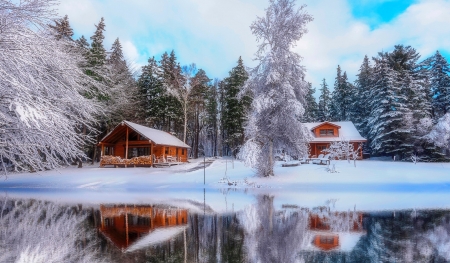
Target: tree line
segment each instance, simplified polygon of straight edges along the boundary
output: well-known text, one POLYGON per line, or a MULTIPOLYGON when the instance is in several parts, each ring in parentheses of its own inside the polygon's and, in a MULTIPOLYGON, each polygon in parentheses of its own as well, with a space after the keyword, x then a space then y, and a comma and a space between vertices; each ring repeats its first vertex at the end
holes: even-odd
MULTIPOLYGON (((317 103, 313 95, 316 90, 310 86, 310 91, 307 96, 306 112, 304 118, 304 122, 327 121, 352 121, 362 136, 368 139, 364 151, 381 156, 388 155, 407 160, 412 155, 418 155, 425 161, 441 161, 447 159, 448 151, 448 142, 436 147, 435 138, 430 138, 430 134, 437 125, 443 122, 443 117, 450 112, 450 68, 446 59, 438 51, 432 56, 420 62, 420 54, 411 46, 396 45, 392 52, 379 52, 377 56, 370 59, 365 55, 354 83, 349 82, 346 72, 338 65, 333 91, 331 92, 325 79, 321 83, 319 91, 320 96, 317 103)), ((445 136, 445 130, 441 130, 439 136, 445 136)))

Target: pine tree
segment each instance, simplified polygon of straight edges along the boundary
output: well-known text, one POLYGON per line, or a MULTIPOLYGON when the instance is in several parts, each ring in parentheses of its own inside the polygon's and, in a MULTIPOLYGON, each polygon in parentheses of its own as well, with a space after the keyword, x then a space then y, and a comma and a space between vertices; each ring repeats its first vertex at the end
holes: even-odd
POLYGON ((328 86, 325 79, 324 78, 321 85, 320 92, 321 94, 319 98, 318 109, 318 120, 322 122, 325 121, 331 121, 331 116, 330 112, 331 108, 331 101, 330 92, 328 88, 328 86))
POLYGON ((68 40, 72 40, 73 33, 73 29, 71 27, 69 23, 69 20, 67 15, 65 15, 62 19, 54 20, 55 25, 51 25, 49 26, 55 30, 55 36, 57 40, 60 40, 62 38, 64 38, 68 40))
POLYGON ((90 52, 89 57, 89 63, 93 66, 101 66, 105 63, 106 59, 106 51, 103 45, 104 36, 103 33, 105 31, 105 27, 104 18, 102 17, 98 25, 94 25, 96 26, 96 30, 94 34, 90 39, 92 40, 90 52))
POLYGON ((430 85, 431 85, 432 98, 433 116, 435 120, 439 119, 448 112, 450 112, 450 66, 446 59, 441 55, 439 51, 436 51, 435 55, 427 60, 430 67, 429 72, 430 85))
POLYGON ((247 111, 251 103, 251 99, 248 95, 244 96, 240 99, 238 97, 239 92, 241 91, 245 82, 248 78, 248 74, 244 66, 242 58, 240 56, 236 65, 230 72, 228 77, 224 79, 224 109, 222 113, 222 124, 224 131, 225 138, 224 142, 227 148, 227 152, 231 151, 231 153, 235 156, 239 147, 244 143, 244 132, 243 128, 246 117, 247 111))
POLYGON ((401 154, 400 146, 404 140, 406 131, 403 128, 403 119, 405 111, 405 106, 404 104, 405 98, 402 94, 400 85, 396 81, 396 72, 390 66, 385 55, 375 59, 375 65, 373 69, 373 73, 374 81, 370 96, 372 100, 370 105, 371 111, 368 124, 370 128, 369 133, 370 145, 374 153, 381 154, 390 154, 394 155, 401 154))
POLYGON ((355 99, 352 106, 353 110, 351 119, 354 123, 356 128, 360 132, 363 137, 367 136, 369 128, 367 123, 371 110, 368 106, 371 99, 370 94, 370 90, 372 82, 372 70, 369 62, 369 58, 366 55, 363 60, 363 62, 359 69, 359 73, 355 82, 356 86, 355 91, 355 99))
POLYGON ((163 72, 154 57, 153 57, 148 60, 148 64, 142 67, 142 72, 138 80, 138 86, 140 91, 142 110, 141 117, 146 125, 151 127, 169 132, 175 133, 174 126, 176 125, 171 125, 172 122, 179 122, 182 115, 180 103, 175 98, 168 94, 164 85, 163 72))
POLYGON ((337 71, 337 75, 335 80, 334 89, 332 93, 330 114, 333 121, 346 121, 350 120, 352 101, 353 101, 354 91, 353 93, 354 87, 348 81, 346 72, 342 73, 340 66, 338 65, 337 71))
POLYGON ((309 87, 308 93, 306 97, 306 102, 305 113, 302 119, 303 122, 314 122, 318 120, 319 107, 314 96, 314 94, 316 91, 316 89, 312 87, 312 83, 308 83, 308 87, 309 87))
POLYGON ((134 116, 134 111, 135 99, 138 93, 137 85, 127 64, 123 55, 122 47, 118 38, 117 38, 113 44, 111 50, 111 52, 106 64, 108 68, 110 93, 110 99, 108 102, 110 113, 108 130, 116 125, 123 120, 133 120, 134 116))

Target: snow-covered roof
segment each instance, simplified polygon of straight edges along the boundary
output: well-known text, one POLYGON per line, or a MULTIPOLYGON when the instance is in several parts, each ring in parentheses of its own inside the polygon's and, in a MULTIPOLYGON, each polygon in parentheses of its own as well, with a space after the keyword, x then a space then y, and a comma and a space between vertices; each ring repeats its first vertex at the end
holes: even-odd
MULTIPOLYGON (((178 139, 178 138, 167 132, 151 128, 127 121, 121 121, 123 122, 117 126, 124 124, 136 132, 152 141, 158 145, 163 145, 180 147, 185 148, 190 148, 190 146, 186 144, 182 141, 178 139)), ((115 129, 114 129, 101 140, 102 141, 108 137, 115 129)))
POLYGON ((363 137, 362 137, 354 125, 351 121, 344 121, 340 122, 324 122, 302 123, 310 130, 312 138, 311 142, 321 142, 340 141, 345 140, 359 142, 363 142, 368 141, 363 137), (313 130, 323 124, 327 124, 328 123, 335 126, 340 126, 339 131, 339 137, 315 137, 313 130))
POLYGON ((140 249, 145 248, 158 243, 163 242, 172 238, 180 234, 186 229, 187 229, 187 225, 183 226, 178 226, 168 227, 157 229, 151 232, 147 235, 143 237, 126 249, 126 252, 132 252, 140 249))

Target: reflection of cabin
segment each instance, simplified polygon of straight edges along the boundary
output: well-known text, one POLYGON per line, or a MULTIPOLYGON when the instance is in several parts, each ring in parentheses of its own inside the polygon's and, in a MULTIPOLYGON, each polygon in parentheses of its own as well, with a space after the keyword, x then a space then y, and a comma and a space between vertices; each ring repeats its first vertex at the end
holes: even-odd
POLYGON ((308 240, 303 250, 310 251, 314 251, 318 250, 325 251, 330 251, 334 250, 344 252, 350 252, 356 245, 359 240, 365 233, 362 226, 363 214, 358 212, 332 212, 325 210, 317 213, 311 212, 309 215, 309 221, 307 233, 308 240))
MULTIPOLYGON (((355 151, 359 147, 361 143, 365 143, 367 140, 361 136, 354 125, 351 121, 335 122, 329 122, 325 122, 307 123, 303 123, 311 132, 312 139, 310 142, 310 156, 317 156, 333 142, 336 141, 348 141, 352 144, 355 151)), ((362 148, 360 148, 360 158, 362 158, 362 148)))
POLYGON ((117 126, 100 141, 102 159, 99 166, 111 165, 118 166, 133 166, 161 164, 174 164, 187 162, 187 151, 190 147, 174 136, 169 133, 159 130, 150 128, 127 121, 123 121, 117 126))
POLYGON ((101 205, 100 209, 101 223, 100 232, 120 249, 128 251, 132 251, 143 247, 167 240, 183 232, 187 226, 188 214, 187 209, 170 208, 166 208, 142 205, 138 206, 129 205, 109 206, 101 205))

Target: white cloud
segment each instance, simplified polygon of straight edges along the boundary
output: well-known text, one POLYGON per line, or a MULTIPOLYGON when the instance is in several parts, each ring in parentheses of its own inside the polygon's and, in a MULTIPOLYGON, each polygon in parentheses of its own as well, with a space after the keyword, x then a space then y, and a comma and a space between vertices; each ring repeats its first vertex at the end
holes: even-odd
MULTIPOLYGON (((242 55, 245 65, 254 65, 253 59, 257 44, 248 26, 259 16, 264 15, 264 9, 268 5, 268 1, 252 0, 232 0, 222 1, 200 0, 146 1, 134 0, 124 1, 118 0, 100 1, 78 0, 66 0, 61 3, 60 15, 68 14, 72 25, 78 35, 84 34, 87 39, 92 35, 100 18, 105 16, 106 30, 105 48, 109 49, 115 38, 119 37, 124 48, 125 56, 139 65, 145 64, 150 56, 159 56, 165 51, 175 50, 179 60, 183 64, 196 63, 199 68, 205 69, 209 76, 223 78, 236 63, 238 57, 242 55)), ((351 7, 346 0, 306 0, 307 12, 314 16, 314 21, 308 24, 309 33, 304 36, 294 50, 304 57, 303 64, 308 69, 307 78, 317 88, 322 78, 326 78, 329 85, 333 85, 338 63, 353 81, 364 56, 376 56, 377 52, 391 50, 395 44, 411 45, 425 57, 434 53, 436 49, 450 51, 450 0, 425 0, 414 3, 403 13, 387 24, 380 25, 372 30, 365 21, 356 19, 352 16, 351 7)))

